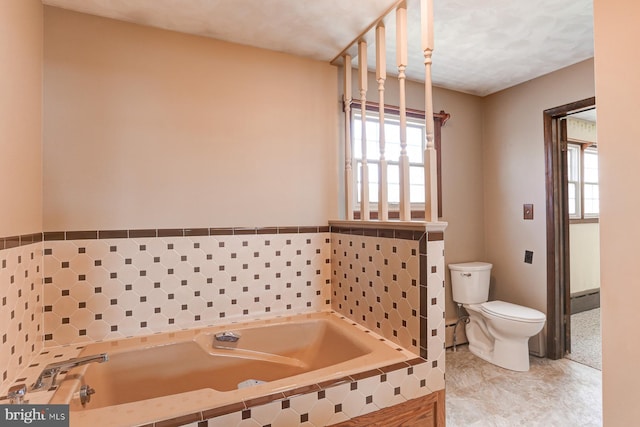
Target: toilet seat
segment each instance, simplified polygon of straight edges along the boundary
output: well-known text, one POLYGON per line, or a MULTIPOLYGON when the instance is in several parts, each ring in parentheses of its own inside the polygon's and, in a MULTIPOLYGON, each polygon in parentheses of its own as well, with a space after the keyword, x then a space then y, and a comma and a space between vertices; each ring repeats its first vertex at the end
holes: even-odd
POLYGON ((531 308, 518 305, 502 301, 491 301, 480 304, 480 308, 484 313, 501 318, 521 322, 532 323, 543 322, 546 318, 545 314, 537 310, 531 308))

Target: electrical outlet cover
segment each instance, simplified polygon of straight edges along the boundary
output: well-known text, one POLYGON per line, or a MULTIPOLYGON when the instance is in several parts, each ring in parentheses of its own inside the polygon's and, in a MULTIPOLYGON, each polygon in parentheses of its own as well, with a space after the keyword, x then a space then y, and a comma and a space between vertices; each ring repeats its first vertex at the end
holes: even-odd
POLYGON ((525 263, 532 264, 533 260, 533 251, 526 250, 525 252, 524 261, 525 263))

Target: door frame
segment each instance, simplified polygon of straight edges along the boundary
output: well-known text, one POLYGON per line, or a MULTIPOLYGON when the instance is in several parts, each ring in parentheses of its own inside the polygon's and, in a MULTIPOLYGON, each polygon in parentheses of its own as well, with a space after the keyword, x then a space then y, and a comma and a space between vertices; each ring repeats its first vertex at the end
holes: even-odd
POLYGON ((566 147, 561 146, 559 120, 567 115, 594 108, 596 104, 595 97, 585 99, 549 109, 543 111, 544 133, 545 167, 546 202, 547 270, 547 357, 551 359, 561 359, 571 349, 570 320, 571 311, 570 307, 569 264, 569 219, 566 192, 566 168, 561 167, 566 158, 566 147))

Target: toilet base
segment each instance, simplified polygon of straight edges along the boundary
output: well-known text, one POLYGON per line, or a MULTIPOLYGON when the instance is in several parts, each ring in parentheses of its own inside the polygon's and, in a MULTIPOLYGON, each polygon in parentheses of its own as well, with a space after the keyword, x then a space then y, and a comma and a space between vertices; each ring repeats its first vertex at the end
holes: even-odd
POLYGON ((528 336, 516 337, 511 336, 509 339, 505 339, 486 323, 484 318, 481 314, 469 307, 470 320, 465 329, 471 353, 488 362, 509 370, 524 372, 529 370, 530 365, 529 358, 528 336))
POLYGON ((519 343, 513 341, 507 342, 495 340, 493 351, 487 351, 480 346, 477 346, 470 342, 469 347, 470 352, 476 356, 488 362, 503 368, 514 371, 525 372, 529 370, 530 366, 528 347, 528 340, 519 343))

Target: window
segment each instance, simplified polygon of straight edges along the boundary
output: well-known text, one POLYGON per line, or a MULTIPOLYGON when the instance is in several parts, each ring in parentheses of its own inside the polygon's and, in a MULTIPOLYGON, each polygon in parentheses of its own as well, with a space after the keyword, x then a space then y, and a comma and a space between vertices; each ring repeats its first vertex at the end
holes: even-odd
MULTIPOLYGON (((424 181, 424 165, 423 161, 425 138, 425 130, 424 119, 407 117, 407 152, 410 164, 410 197, 412 208, 423 209, 425 196, 424 181)), ((388 190, 388 201, 390 209, 398 209, 400 198, 399 169, 400 145, 400 125, 399 114, 389 111, 385 116, 384 124, 385 138, 385 158, 387 162, 388 190)), ((377 111, 366 111, 366 157, 368 165, 370 208, 377 211, 379 182, 378 175, 380 154, 379 135, 379 116, 377 111)), ((359 211, 361 200, 361 184, 363 151, 362 146, 362 111, 359 105, 353 105, 352 143, 353 165, 355 185, 355 209, 359 211)))
POLYGON ((583 169, 584 173, 583 178, 583 194, 584 206, 583 213, 585 217, 597 217, 599 214, 599 196, 598 173, 598 154, 595 148, 590 147, 585 149, 583 155, 584 164, 583 169))
POLYGON ((586 146, 586 144, 578 144, 570 142, 567 147, 568 191, 568 195, 569 215, 570 219, 581 219, 598 218, 599 214, 599 195, 598 172, 598 157, 597 148, 593 146, 586 146))

